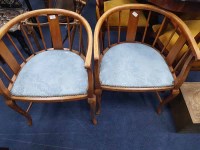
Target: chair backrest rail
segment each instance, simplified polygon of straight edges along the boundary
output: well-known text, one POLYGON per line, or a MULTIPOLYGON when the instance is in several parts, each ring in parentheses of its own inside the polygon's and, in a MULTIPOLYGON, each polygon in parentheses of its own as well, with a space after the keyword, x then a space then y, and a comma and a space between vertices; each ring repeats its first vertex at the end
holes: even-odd
POLYGON ((151 12, 153 11, 149 11, 148 14, 148 16, 145 27, 142 39, 142 43, 144 43, 144 42, 146 35, 149 24, 149 23, 151 16, 151 12))
POLYGON ((2 40, 0 40, 0 55, 3 59, 8 65, 15 75, 16 74, 17 74, 20 68, 20 66, 13 55, 9 50, 8 48, 2 40))
POLYGON ((168 40, 165 45, 164 45, 162 50, 161 51, 162 54, 164 52, 166 48, 169 44, 171 40, 175 34, 178 28, 178 25, 173 31, 170 36, 168 40))
POLYGON ((174 68, 174 72, 181 70, 182 65, 183 65, 185 60, 189 57, 190 54, 189 50, 185 52, 178 62, 175 66, 174 68))
POLYGON ((179 54, 180 50, 182 49, 186 42, 186 41, 185 37, 181 34, 173 46, 170 50, 169 54, 167 55, 166 59, 169 65, 172 65, 176 59, 178 54, 179 54))
POLYGON ((68 41, 70 52, 72 50, 72 46, 71 37, 71 27, 69 19, 69 17, 66 17, 67 23, 67 27, 68 41))
POLYGON ((118 19, 119 17, 118 22, 118 43, 120 43, 121 33, 121 11, 119 11, 119 15, 118 19))
POLYGON ((165 22, 167 18, 166 15, 162 21, 161 25, 157 33, 153 43, 152 46, 154 47, 161 32, 165 24, 165 22))
POLYGON ((39 18, 38 20, 38 16, 34 17, 36 18, 37 26, 39 30, 41 38, 42 38, 42 41, 44 49, 47 50, 47 49, 44 37, 40 23, 39 18))
POLYGON ((79 54, 84 53, 85 55, 84 50, 84 49, 83 46, 84 48, 83 41, 83 37, 82 33, 83 35, 82 30, 82 26, 80 23, 79 28, 79 54))
POLYGON ((15 49, 24 62, 26 62, 26 60, 16 45, 9 34, 7 32, 6 36, 7 36, 9 40, 12 44, 15 49))
POLYGON ((0 69, 1 71, 10 82, 13 83, 13 81, 11 79, 1 66, 0 65, 0 69))
POLYGON ((25 32, 25 27, 24 26, 20 21, 20 28, 22 32, 24 35, 24 36, 26 39, 31 50, 34 55, 35 53, 35 51, 32 44, 31 43, 31 42, 28 36, 26 30, 25 32))
POLYGON ((136 10, 130 10, 129 14, 128 25, 127 30, 126 41, 130 42, 135 41, 135 39, 137 31, 137 27, 139 19, 140 11, 136 10))
POLYGON ((62 38, 60 28, 59 22, 58 15, 48 15, 48 19, 49 25, 51 36, 53 47, 56 49, 63 49, 62 38))
POLYGON ((107 34, 108 42, 108 46, 109 48, 111 44, 110 39, 110 29, 109 20, 109 16, 106 21, 108 22, 106 22, 107 24, 107 34))

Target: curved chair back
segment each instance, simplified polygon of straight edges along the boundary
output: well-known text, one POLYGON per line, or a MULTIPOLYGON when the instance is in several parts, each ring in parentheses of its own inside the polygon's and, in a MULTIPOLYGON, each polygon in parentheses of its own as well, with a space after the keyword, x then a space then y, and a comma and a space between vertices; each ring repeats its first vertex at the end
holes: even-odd
POLYGON ((1 92, 5 95, 3 96, 9 97, 10 93, 9 91, 16 78, 17 74, 30 58, 39 53, 43 51, 50 50, 58 49, 69 50, 74 52, 80 55, 85 61, 85 67, 91 69, 92 47, 92 32, 90 27, 87 21, 81 16, 76 13, 70 11, 59 9, 44 9, 42 10, 37 10, 25 13, 17 17, 10 21, 6 24, 0 29, 0 56, 4 65, 1 66, 1 73, 3 73, 1 77, 0 83, 1 92), (13 26, 18 26, 23 34, 24 37, 32 53, 31 57, 27 55, 19 49, 21 49, 18 42, 11 37, 8 32, 13 26), (58 19, 59 16, 63 16, 66 17, 67 23, 60 23, 58 19), (30 18, 36 18, 37 23, 30 22, 30 18), (63 43, 63 38, 67 33, 67 40, 63 43), (76 20, 73 22, 69 21, 73 18, 76 20), (78 43, 79 44, 74 44, 74 40, 78 43), (2 78, 7 80, 2 81, 2 78), (72 31, 76 30, 76 32, 72 31))
MULTIPOLYGON (((196 59, 200 59, 200 55, 198 47, 190 31, 183 21, 176 16, 172 13, 158 8, 157 7, 145 4, 126 4, 128 5, 119 6, 109 10, 101 16, 96 26, 94 36, 94 54, 95 64, 99 65, 99 61, 106 51, 115 45, 120 43, 127 42, 137 42, 141 43, 146 44, 154 48, 160 53, 161 53, 164 58, 169 66, 173 74, 175 79, 175 83, 174 87, 178 89, 184 81, 190 69, 192 62, 196 59), (161 50, 158 45, 160 44, 158 39, 159 35, 165 31, 168 26, 174 30, 169 39, 166 39, 166 44, 161 50), (121 16, 121 12, 125 10, 130 10, 127 29, 125 32, 125 37, 121 28, 121 20, 124 16, 121 16), (118 22, 118 28, 117 32, 111 32, 109 23, 109 17, 118 12, 119 18, 116 22, 118 22), (141 12, 145 13, 147 17, 146 25, 142 33, 141 32, 137 32, 138 26, 137 27, 139 17, 141 12), (159 22, 161 22, 161 25, 156 34, 149 37, 148 34, 151 33, 151 27, 158 22, 154 20, 155 17, 159 18, 159 22), (175 32, 179 33, 178 37, 175 43, 171 48, 172 49, 168 52, 166 48, 173 37, 175 32), (183 53, 181 58, 177 60, 176 58, 185 44, 188 45, 189 49, 183 53), (102 36, 103 24, 106 24, 106 31, 107 29, 106 37, 108 38, 103 39, 102 36)), ((99 78, 98 79, 99 71, 95 66, 96 71, 95 72, 96 87, 100 85, 99 78)))

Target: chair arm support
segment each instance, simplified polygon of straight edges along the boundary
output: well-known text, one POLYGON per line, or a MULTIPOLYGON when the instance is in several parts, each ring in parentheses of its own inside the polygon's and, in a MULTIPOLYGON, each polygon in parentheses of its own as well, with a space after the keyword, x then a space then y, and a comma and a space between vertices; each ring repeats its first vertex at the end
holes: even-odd
POLYGON ((88 77, 88 97, 93 97, 94 91, 94 84, 93 77, 93 73, 92 69, 87 69, 88 77))

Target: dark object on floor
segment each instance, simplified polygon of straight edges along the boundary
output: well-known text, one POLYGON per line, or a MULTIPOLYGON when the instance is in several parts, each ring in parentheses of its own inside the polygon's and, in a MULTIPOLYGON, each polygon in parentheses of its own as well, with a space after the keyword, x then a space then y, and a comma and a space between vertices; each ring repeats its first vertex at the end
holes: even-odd
POLYGON ((9 150, 9 148, 4 147, 0 147, 0 150, 9 150))
POLYGON ((188 133, 200 133, 200 115, 199 117, 200 111, 200 103, 199 99, 200 95, 200 83, 198 82, 187 82, 183 84, 181 88, 181 93, 176 97, 174 101, 170 103, 171 109, 175 124, 177 132, 188 133))

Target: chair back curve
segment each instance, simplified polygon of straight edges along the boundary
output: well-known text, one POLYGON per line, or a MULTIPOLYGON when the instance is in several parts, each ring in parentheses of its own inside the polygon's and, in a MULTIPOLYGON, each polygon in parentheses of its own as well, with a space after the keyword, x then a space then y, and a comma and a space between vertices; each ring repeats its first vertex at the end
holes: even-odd
POLYGON ((101 60, 105 53, 118 44, 125 43, 139 43, 150 46, 162 55, 168 66, 173 76, 174 80, 174 88, 177 89, 180 87, 185 80, 188 74, 192 64, 196 60, 200 60, 200 54, 198 46, 195 40, 190 31, 184 22, 178 17, 172 13, 151 5, 145 4, 125 4, 127 5, 118 6, 107 11, 100 17, 96 25, 94 33, 94 50, 95 72, 95 88, 100 89, 100 81, 99 76, 101 60), (169 26, 174 31, 171 35, 169 39, 166 39, 166 45, 161 49, 159 45, 160 44, 158 39, 161 34, 165 32, 169 26), (130 10, 127 28, 125 32, 121 27, 121 18, 124 18, 120 13, 125 10, 130 10), (111 31, 109 23, 109 17, 114 14, 118 14, 118 20, 115 21, 119 23, 118 24, 117 31, 111 31), (138 28, 138 23, 139 17, 141 12, 145 14, 146 18, 147 18, 146 25, 142 32, 138 28), (166 50, 166 48, 170 42, 173 37, 175 33, 178 33, 178 37, 174 45, 172 46, 170 51, 166 50), (155 34, 151 34, 152 26, 159 23, 161 24, 160 27, 155 34), (181 50, 186 44, 189 48, 182 54, 181 50), (104 25, 106 25, 106 32, 104 39, 102 33, 104 25), (154 19, 156 15, 160 19, 156 22, 154 19), (180 52, 182 57, 178 58, 176 56, 180 56, 180 52))
POLYGON ((19 72, 28 61, 36 55, 42 52, 49 50, 63 50, 70 51, 80 56, 84 61, 84 65, 87 71, 88 75, 88 91, 90 91, 90 95, 93 95, 93 86, 91 66, 92 52, 92 46, 93 42, 92 31, 90 26, 88 22, 80 15, 74 12, 62 9, 41 9, 28 12, 18 16, 11 20, 0 29, 0 58, 1 66, 0 70, 1 74, 0 83, 0 94, 2 94, 9 99, 11 95, 10 92, 17 77, 19 72), (14 39, 9 35, 9 31, 13 26, 17 26, 21 31, 24 38, 27 44, 31 51, 32 55, 30 56, 23 52, 18 41, 14 39), (59 17, 66 17, 66 22, 64 23, 59 21, 59 17), (36 23, 31 22, 31 18, 35 18, 36 23), (63 40, 65 36, 67 39, 63 40))

